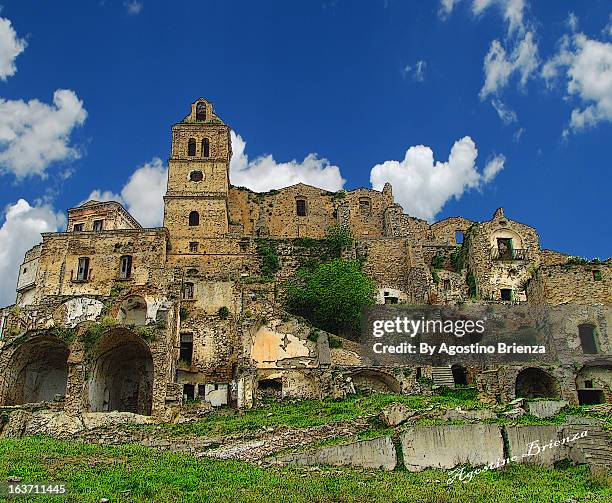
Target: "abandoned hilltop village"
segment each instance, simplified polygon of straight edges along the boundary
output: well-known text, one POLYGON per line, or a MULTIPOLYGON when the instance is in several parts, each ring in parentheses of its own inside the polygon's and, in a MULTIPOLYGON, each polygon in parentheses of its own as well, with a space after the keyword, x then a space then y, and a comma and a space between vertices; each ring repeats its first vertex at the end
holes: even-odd
POLYGON ((68 414, 121 411, 165 419, 195 402, 208 409, 224 405, 248 410, 263 396, 293 399, 341 398, 358 391, 420 395, 437 386, 473 385, 482 401, 507 403, 517 398, 558 398, 574 404, 612 403, 612 342, 610 338, 612 262, 588 261, 541 248, 536 230, 496 210, 490 221, 475 222, 456 216, 432 224, 405 214, 393 198, 392 187, 331 192, 301 183, 262 194, 230 185, 230 128, 216 115, 210 102, 201 98, 192 104, 189 115, 173 126, 163 228, 144 228, 117 202, 89 201, 68 211, 67 231, 42 234, 42 242, 27 252, 19 272, 16 303, 0 311, 0 405, 5 410, 44 404, 68 414), (350 231, 351 240, 339 253, 344 259, 360 258, 363 272, 375 283, 377 304, 528 304, 566 307, 566 316, 551 330, 557 358, 555 364, 457 365, 445 367, 373 366, 356 341, 318 329, 285 310, 282 285, 307 263, 320 263, 329 251, 329 229, 350 231))

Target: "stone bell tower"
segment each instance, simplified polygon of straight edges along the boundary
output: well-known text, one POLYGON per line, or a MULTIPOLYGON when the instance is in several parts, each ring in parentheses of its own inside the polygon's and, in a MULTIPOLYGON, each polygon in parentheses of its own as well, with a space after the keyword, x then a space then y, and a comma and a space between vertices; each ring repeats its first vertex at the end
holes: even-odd
POLYGON ((179 254, 197 252, 198 239, 212 238, 225 236, 228 231, 228 213, 229 167, 231 156, 230 128, 214 113, 212 103, 201 98, 192 104, 190 113, 181 121, 172 126, 172 142, 171 155, 168 165, 168 181, 167 190, 164 200, 164 226, 169 230, 173 254, 179 254))

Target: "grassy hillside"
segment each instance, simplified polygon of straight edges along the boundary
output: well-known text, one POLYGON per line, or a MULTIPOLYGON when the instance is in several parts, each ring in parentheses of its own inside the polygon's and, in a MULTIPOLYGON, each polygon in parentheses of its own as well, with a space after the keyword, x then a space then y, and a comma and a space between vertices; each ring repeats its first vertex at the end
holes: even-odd
POLYGON ((612 482, 609 477, 592 478, 585 467, 571 467, 563 469, 549 469, 514 465, 507 469, 478 475, 468 484, 457 482, 448 486, 449 473, 430 469, 416 474, 401 470, 391 472, 328 468, 317 470, 302 468, 265 468, 237 461, 213 461, 180 454, 164 453, 138 446, 113 447, 63 442, 47 438, 32 437, 20 439, 0 439, 0 480, 12 476, 21 477, 23 482, 66 481, 69 487, 68 501, 96 502, 105 497, 113 501, 196 502, 212 501, 355 502, 372 502, 407 501, 440 503, 451 502, 552 502, 573 501, 612 502, 612 482))

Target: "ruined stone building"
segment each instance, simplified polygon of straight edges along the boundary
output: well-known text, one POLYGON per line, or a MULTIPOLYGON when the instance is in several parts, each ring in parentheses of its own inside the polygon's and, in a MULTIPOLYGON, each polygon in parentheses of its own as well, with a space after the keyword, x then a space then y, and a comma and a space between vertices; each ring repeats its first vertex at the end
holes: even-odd
POLYGON ((393 197, 392 187, 331 192, 301 183, 261 194, 230 184, 230 128, 217 116, 210 102, 199 98, 185 118, 173 126, 162 228, 144 228, 117 202, 89 201, 68 211, 67 231, 42 234, 42 243, 28 251, 20 268, 15 305, 2 309, 0 320, 0 405, 54 401, 70 412, 119 410, 161 416, 191 400, 201 405, 251 407, 262 393, 293 398, 341 397, 360 389, 412 393, 427 393, 429 377, 439 384, 467 383, 476 386, 484 398, 508 400, 518 396, 560 396, 574 403, 612 402, 611 262, 577 260, 557 252, 541 249, 536 229, 512 220, 499 208, 488 222, 475 222, 459 217, 432 223, 407 215, 393 197), (570 309, 552 332, 558 355, 555 365, 473 367, 387 368, 370 365, 355 342, 316 329, 283 311, 282 284, 306 260, 318 260, 318 252, 329 229, 338 226, 350 229, 354 241, 344 256, 362 258, 364 272, 376 282, 378 304, 454 304, 470 301, 484 303, 529 303, 570 309), (270 271, 264 254, 277 258, 277 267, 270 271))

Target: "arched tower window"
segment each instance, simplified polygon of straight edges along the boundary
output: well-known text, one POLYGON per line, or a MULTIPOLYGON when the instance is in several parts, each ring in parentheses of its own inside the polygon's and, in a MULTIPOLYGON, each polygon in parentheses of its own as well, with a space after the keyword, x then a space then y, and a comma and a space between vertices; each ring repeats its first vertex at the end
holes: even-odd
POLYGON ((191 157, 196 155, 196 141, 194 138, 190 138, 188 142, 188 153, 187 155, 191 157))
POLYGON ((202 102, 198 102, 196 106, 196 121, 205 121, 206 119, 206 104, 202 102))
POLYGON ((206 158, 210 156, 210 143, 208 138, 203 138, 202 141, 202 158, 206 158))
POLYGON ((189 215, 189 226, 198 226, 199 224, 199 213, 196 211, 191 211, 189 215))

